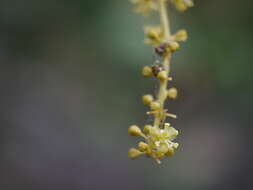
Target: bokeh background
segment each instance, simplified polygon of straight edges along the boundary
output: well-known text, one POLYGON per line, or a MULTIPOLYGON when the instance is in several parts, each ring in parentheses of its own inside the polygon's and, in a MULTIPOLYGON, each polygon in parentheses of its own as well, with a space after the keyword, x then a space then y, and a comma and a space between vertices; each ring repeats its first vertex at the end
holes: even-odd
POLYGON ((147 110, 139 101, 144 93, 151 93, 157 88, 154 80, 143 79, 140 74, 142 66, 153 63, 152 50, 143 44, 143 23, 152 24, 157 23, 157 18, 144 19, 133 12, 131 4, 126 0, 89 1, 85 0, 58 1, 50 0, 0 0, 0 190, 87 190, 108 189, 137 190, 189 190, 193 189, 210 190, 253 190, 252 136, 253 57, 253 14, 252 10, 253 4, 252 0, 195 0, 196 6, 183 14, 172 10, 171 17, 173 32, 184 27, 188 30, 190 38, 174 56, 172 66, 172 74, 175 79, 171 85, 179 89, 179 99, 168 103, 168 108, 179 116, 178 120, 170 122, 181 132, 177 140, 181 145, 174 157, 164 160, 160 166, 151 159, 141 158, 135 161, 129 160, 127 156, 128 148, 135 146, 139 139, 128 136, 127 129, 130 124, 144 125, 149 120, 145 114, 147 110))

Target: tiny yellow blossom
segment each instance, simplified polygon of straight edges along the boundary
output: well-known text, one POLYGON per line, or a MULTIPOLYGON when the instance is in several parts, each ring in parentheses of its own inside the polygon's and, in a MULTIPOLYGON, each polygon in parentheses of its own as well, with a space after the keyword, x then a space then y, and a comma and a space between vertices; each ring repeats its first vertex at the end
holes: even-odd
POLYGON ((178 42, 173 41, 173 42, 168 43, 168 46, 171 52, 174 52, 180 48, 180 46, 178 42))
POLYGON ((166 152, 167 157, 168 156, 171 156, 175 154, 173 153, 175 153, 173 148, 171 147, 167 149, 169 150, 166 152))
POLYGON ((147 106, 151 104, 153 102, 154 98, 152 95, 148 94, 147 94, 143 96, 142 99, 143 104, 147 106))
POLYGON ((141 141, 140 143, 139 141, 138 147, 141 152, 142 152, 146 151, 149 147, 148 144, 145 143, 141 141))
POLYGON ((170 88, 167 92, 167 96, 172 99, 176 99, 178 95, 178 92, 176 88, 170 88))
POLYGON ((145 77, 149 77, 153 76, 152 68, 150 66, 146 66, 144 67, 143 67, 142 71, 142 75, 145 77))
POLYGON ((144 29, 145 34, 147 38, 145 41, 146 44, 149 44, 153 46, 158 46, 161 42, 163 38, 164 34, 164 33, 160 26, 145 26, 144 29))
POLYGON ((147 136, 145 136, 145 138, 146 142, 139 142, 138 146, 139 150, 132 147, 129 151, 129 157, 134 159, 135 158, 139 157, 140 155, 145 154, 148 156, 152 157, 159 163, 160 163, 162 158, 166 156, 170 156, 174 154, 174 149, 177 149, 179 145, 176 143, 172 142, 176 137, 178 135, 178 131, 175 128, 171 127, 169 123, 165 123, 163 129, 156 127, 145 127, 149 129, 145 132, 147 132, 147 136))
POLYGON ((180 11, 185 11, 189 8, 194 6, 194 4, 192 0, 172 0, 172 2, 175 6, 177 10, 178 9, 180 11))
POLYGON ((160 107, 160 103, 158 102, 152 102, 150 105, 151 110, 158 110, 160 107))
POLYGON ((158 79, 162 81, 164 81, 168 78, 167 73, 166 71, 160 71, 157 76, 158 79))
POLYGON ((138 126, 134 125, 133 125, 129 127, 128 132, 130 135, 135 136, 141 136, 142 134, 141 130, 138 126))
POLYGON ((129 150, 128 155, 131 159, 135 159, 142 155, 143 153, 138 150, 139 149, 132 148, 130 149, 129 150))
POLYGON ((174 39, 177 41, 182 42, 186 41, 188 37, 187 31, 183 29, 178 31, 177 31, 175 35, 174 34, 174 39))
POLYGON ((148 16, 150 13, 150 12, 158 10, 158 8, 157 1, 155 0, 131 0, 131 1, 135 6, 135 11, 138 13, 140 13, 144 15, 144 16, 148 16))
POLYGON ((152 128, 152 125, 145 125, 143 129, 143 131, 146 135, 147 134, 149 133, 151 128, 152 128))

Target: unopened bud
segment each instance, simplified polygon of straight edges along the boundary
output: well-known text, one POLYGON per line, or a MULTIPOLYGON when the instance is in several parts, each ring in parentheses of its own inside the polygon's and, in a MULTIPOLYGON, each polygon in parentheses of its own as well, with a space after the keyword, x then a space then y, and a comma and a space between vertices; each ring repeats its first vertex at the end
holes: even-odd
POLYGON ((160 109, 160 103, 158 102, 152 102, 150 105, 151 110, 156 110, 160 109))
POLYGON ((148 148, 148 144, 147 144, 143 142, 139 142, 138 146, 139 150, 143 152, 147 150, 148 148))
POLYGON ((179 145, 178 143, 174 143, 173 146, 176 150, 177 149, 179 145))
POLYGON ((145 77, 150 77, 154 74, 152 72, 152 68, 148 66, 144 66, 146 67, 143 67, 142 71, 142 75, 145 77))
POLYGON ((174 52, 180 48, 180 46, 178 42, 173 42, 169 43, 169 49, 173 52, 174 52))
POLYGON ((165 71, 160 71, 157 76, 157 77, 159 80, 164 81, 168 79, 167 72, 165 71))
POLYGON ((135 136, 141 136, 142 134, 141 130, 138 126, 134 125, 133 125, 129 127, 128 132, 130 135, 135 136))
POLYGON ((167 152, 166 153, 167 156, 171 156, 175 154, 173 153, 175 153, 173 148, 171 147, 169 147, 167 152))
POLYGON ((152 95, 148 94, 146 96, 145 94, 142 98, 142 101, 144 105, 148 106, 149 105, 153 102, 154 99, 152 95))
POLYGON ((187 31, 183 29, 184 30, 179 30, 175 35, 175 40, 178 41, 186 41, 188 37, 187 32, 187 31))
POLYGON ((139 156, 143 154, 143 153, 139 151, 139 150, 134 148, 130 148, 128 152, 128 154, 129 158, 134 159, 138 158, 139 156))
POLYGON ((172 99, 176 99, 178 95, 178 92, 176 88, 170 88, 167 92, 167 96, 172 99))
POLYGON ((143 131, 146 135, 147 134, 151 131, 149 130, 153 127, 150 125, 145 125, 143 129, 143 131))

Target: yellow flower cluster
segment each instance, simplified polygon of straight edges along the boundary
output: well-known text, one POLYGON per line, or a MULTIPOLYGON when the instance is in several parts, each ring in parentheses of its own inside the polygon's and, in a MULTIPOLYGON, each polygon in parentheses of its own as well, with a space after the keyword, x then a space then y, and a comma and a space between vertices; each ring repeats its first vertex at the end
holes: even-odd
POLYGON ((139 142, 138 147, 138 149, 134 148, 130 149, 128 154, 130 158, 135 159, 142 155, 146 155, 146 156, 155 158, 155 159, 159 164, 161 162, 160 159, 166 156, 170 156, 174 154, 174 149, 175 149, 180 145, 177 143, 172 142, 178 134, 178 131, 172 127, 171 127, 169 123, 165 123, 163 129, 153 127, 149 125, 144 126, 143 133, 141 130, 138 126, 134 125, 130 126, 128 131, 130 135, 135 136, 142 136, 145 140, 145 142, 139 142))
MULTIPOLYGON (((149 125, 145 125, 142 132, 139 126, 133 125, 128 128, 128 133, 133 136, 140 136, 144 138, 146 142, 141 141, 138 145, 138 149, 132 147, 129 151, 129 157, 133 159, 137 158, 141 155, 145 155, 149 157, 153 157, 159 164, 162 158, 166 156, 170 156, 174 154, 174 150, 179 146, 178 143, 171 142, 176 138, 177 134, 178 136, 178 131, 172 127, 171 127, 169 123, 165 123, 161 128, 155 126, 149 125)), ((177 117, 175 114, 167 113, 167 110, 162 108, 159 102, 155 100, 151 94, 147 94, 142 97, 143 104, 150 107, 150 111, 146 114, 151 114, 165 122, 166 117, 170 117, 176 119, 177 117)), ((167 98, 176 99, 178 93, 176 88, 171 88, 167 90, 167 98)))
POLYGON ((158 10, 158 6, 156 0, 131 0, 131 1, 135 6, 135 11, 138 13, 140 13, 144 15, 144 16, 148 16, 152 11, 154 11, 158 10))
POLYGON ((147 44, 149 44, 153 46, 156 46, 160 44, 161 42, 162 37, 163 39, 164 33, 161 27, 159 26, 145 26, 144 28, 144 32, 147 37, 144 42, 147 44))
MULTIPOLYGON (((148 16, 152 11, 157 11, 158 9, 158 1, 160 0, 131 0, 131 1, 135 6, 135 11, 144 15, 144 16, 148 16)), ((193 0, 162 0, 165 1, 171 1, 175 6, 177 10, 181 11, 185 11, 189 8, 194 6, 193 0)))
POLYGON ((142 75, 145 77, 153 77, 157 79, 160 85, 158 94, 155 98, 152 94, 147 94, 142 97, 143 104, 149 107, 150 111, 146 113, 154 116, 154 121, 152 125, 145 125, 142 131, 138 125, 133 125, 129 127, 128 132, 130 135, 143 137, 144 141, 139 142, 137 148, 131 148, 128 153, 128 156, 133 159, 137 158, 142 155, 146 155, 147 157, 151 157, 155 159, 157 163, 161 163, 161 159, 167 156, 170 156, 174 154, 174 150, 178 148, 179 144, 172 141, 178 136, 178 131, 165 121, 167 117, 175 119, 178 117, 174 114, 170 113, 164 107, 165 101, 168 99, 176 99, 178 95, 178 92, 176 88, 168 88, 168 82, 173 80, 169 75, 170 71, 170 61, 173 53, 180 48, 180 42, 183 42, 187 40, 187 34, 186 30, 178 30, 175 34, 171 34, 170 31, 167 10, 169 3, 173 3, 179 11, 184 11, 189 7, 193 6, 193 2, 190 0, 131 0, 134 5, 137 12, 147 15, 152 11, 158 11, 160 14, 161 24, 156 26, 147 26, 143 28, 146 36, 145 43, 152 46, 152 47, 159 58, 154 65, 143 66, 142 75), (163 59, 163 63, 160 63, 159 59, 163 59))
POLYGON ((172 0, 172 2, 179 11, 185 11, 189 8, 194 6, 194 4, 192 0, 172 0))

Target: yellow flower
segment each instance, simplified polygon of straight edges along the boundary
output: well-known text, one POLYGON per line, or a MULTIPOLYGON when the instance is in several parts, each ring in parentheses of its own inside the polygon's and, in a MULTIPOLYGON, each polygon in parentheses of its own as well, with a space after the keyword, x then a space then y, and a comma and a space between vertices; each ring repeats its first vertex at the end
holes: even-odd
POLYGON ((153 11, 158 10, 158 8, 157 1, 155 0, 131 0, 131 1, 135 6, 135 11, 138 13, 140 13, 144 15, 144 16, 148 16, 152 10, 153 11))
POLYGON ((176 99, 178 94, 178 92, 176 88, 170 88, 167 92, 167 96, 172 99, 176 99))
POLYGON ((194 6, 194 4, 192 0, 172 0, 172 2, 179 11, 184 11, 188 9, 189 8, 194 6))
POLYGON ((156 46, 160 44, 164 36, 164 33, 160 26, 145 26, 144 29, 145 34, 147 38, 146 40, 145 38, 145 43, 148 44, 153 45, 151 46, 156 46))
POLYGON ((178 135, 178 131, 175 128, 171 127, 169 123, 165 123, 163 129, 155 127, 150 127, 148 128, 150 129, 145 131, 146 135, 143 134, 142 136, 146 141, 146 143, 142 142, 139 143, 139 149, 134 149, 130 149, 130 152, 135 152, 128 156, 136 158, 141 155, 145 154, 150 157, 152 157, 158 162, 156 163, 160 163, 162 158, 166 156, 170 156, 174 154, 174 149, 177 149, 179 145, 177 144, 179 143, 172 142, 176 137, 178 135))
POLYGON ((185 42, 186 41, 188 37, 187 32, 187 31, 183 29, 178 31, 177 31, 175 35, 173 35, 173 38, 177 41, 181 42, 185 42))

